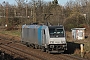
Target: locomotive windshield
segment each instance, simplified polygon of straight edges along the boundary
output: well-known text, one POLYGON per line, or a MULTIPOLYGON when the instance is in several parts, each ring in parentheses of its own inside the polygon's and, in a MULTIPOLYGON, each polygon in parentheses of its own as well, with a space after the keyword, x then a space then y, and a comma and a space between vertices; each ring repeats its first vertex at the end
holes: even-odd
POLYGON ((58 37, 56 38, 60 37, 64 37, 64 33, 63 28, 49 28, 49 33, 51 38, 58 37))

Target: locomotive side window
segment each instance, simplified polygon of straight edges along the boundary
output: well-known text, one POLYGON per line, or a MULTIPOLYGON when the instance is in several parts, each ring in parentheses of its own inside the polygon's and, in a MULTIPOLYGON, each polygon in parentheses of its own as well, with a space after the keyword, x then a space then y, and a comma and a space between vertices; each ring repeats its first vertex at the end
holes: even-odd
POLYGON ((45 31, 44 29, 44 33, 45 35, 45 31))

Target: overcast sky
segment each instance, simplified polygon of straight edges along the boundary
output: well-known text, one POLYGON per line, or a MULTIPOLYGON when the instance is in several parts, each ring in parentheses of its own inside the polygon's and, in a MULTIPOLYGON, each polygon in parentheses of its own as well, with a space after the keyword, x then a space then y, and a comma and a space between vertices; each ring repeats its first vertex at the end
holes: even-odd
MULTIPOLYGON (((16 3, 15 0, 0 0, 0 4, 1 3, 4 1, 9 2, 11 4, 15 4, 16 3)), ((67 1, 70 1, 68 0, 58 0, 58 1, 60 5, 64 5, 67 1)), ((43 0, 48 2, 50 1, 54 1, 52 0, 43 0)), ((29 1, 31 0, 27 0, 29 1)))

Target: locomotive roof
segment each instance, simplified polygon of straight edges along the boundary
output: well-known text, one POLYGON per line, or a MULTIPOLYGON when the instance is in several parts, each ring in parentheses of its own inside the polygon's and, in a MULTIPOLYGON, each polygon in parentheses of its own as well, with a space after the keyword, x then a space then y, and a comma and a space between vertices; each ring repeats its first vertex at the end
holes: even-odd
POLYGON ((61 26, 50 26, 48 27, 53 29, 54 28, 63 28, 63 25, 59 25, 61 26))
POLYGON ((40 26, 36 25, 23 25, 22 28, 38 28, 40 26))
POLYGON ((42 29, 44 29, 48 26, 42 25, 23 25, 22 28, 37 28, 42 27, 42 29))

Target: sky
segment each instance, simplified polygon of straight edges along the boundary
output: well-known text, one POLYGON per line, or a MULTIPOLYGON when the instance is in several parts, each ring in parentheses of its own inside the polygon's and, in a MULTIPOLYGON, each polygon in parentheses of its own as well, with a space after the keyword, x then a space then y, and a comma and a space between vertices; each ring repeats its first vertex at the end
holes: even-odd
MULTIPOLYGON (((15 0, 0 0, 0 4, 1 3, 4 1, 9 2, 11 4, 15 4, 16 3, 15 0)), ((58 0, 58 1, 60 5, 64 5, 68 0, 58 0)), ((50 1, 54 1, 52 0, 45 0, 43 1, 49 2, 50 1)), ((29 1, 31 0, 27 0, 29 1)))

